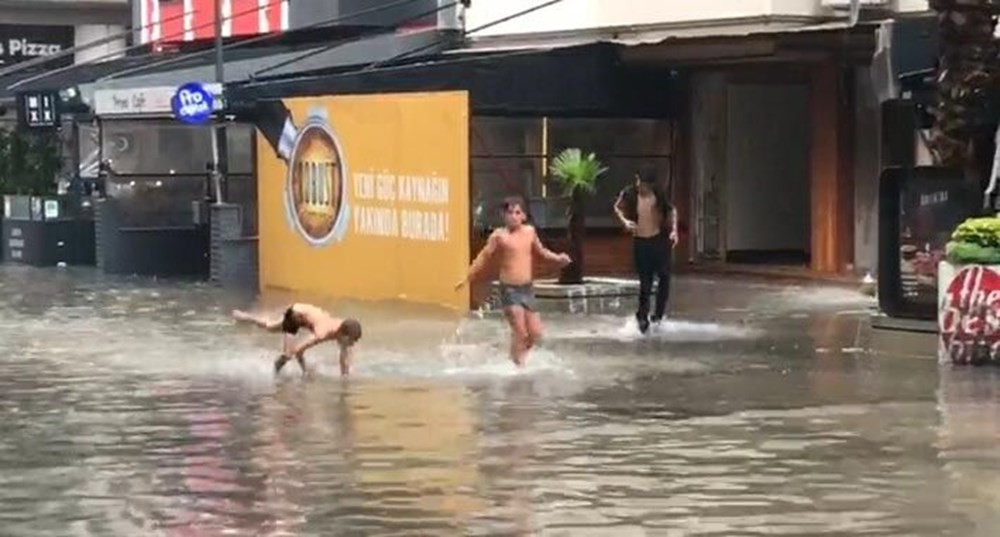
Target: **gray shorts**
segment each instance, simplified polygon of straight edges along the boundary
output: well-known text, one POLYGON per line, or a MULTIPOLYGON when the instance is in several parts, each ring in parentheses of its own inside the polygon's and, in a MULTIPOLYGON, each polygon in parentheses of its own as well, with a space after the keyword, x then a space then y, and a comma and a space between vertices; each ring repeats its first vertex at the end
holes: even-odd
POLYGON ((504 308, 514 306, 518 306, 522 307, 526 310, 535 311, 536 307, 535 296, 532 284, 518 285, 509 285, 501 283, 499 287, 501 303, 504 308))

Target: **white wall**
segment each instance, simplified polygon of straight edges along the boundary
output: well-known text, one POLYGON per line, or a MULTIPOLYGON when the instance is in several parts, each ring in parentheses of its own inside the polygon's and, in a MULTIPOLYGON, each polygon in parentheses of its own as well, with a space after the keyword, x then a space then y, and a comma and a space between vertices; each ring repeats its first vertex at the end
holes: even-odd
POLYGON ((919 12, 928 11, 930 8, 927 0, 895 0, 895 9, 900 12, 919 12))
MULTIPOLYGON (((769 16, 817 16, 831 13, 822 7, 819 0, 573 0, 563 1, 474 34, 481 37, 497 35, 564 31, 637 25, 670 24, 769 16)), ((545 3, 545 0, 475 0, 466 12, 466 28, 470 29, 545 3)))
MULTIPOLYGON (((121 33, 125 27, 121 25, 89 24, 75 25, 75 46, 79 47, 95 41, 105 37, 121 33)), ((75 55, 76 63, 99 61, 106 61, 118 56, 107 56, 116 52, 124 52, 126 45, 124 36, 108 43, 78 51, 75 55)))
POLYGON ((689 113, 691 117, 692 210, 690 215, 680 215, 688 218, 696 240, 695 256, 712 259, 721 257, 724 242, 723 216, 726 167, 726 138, 727 82, 725 72, 703 72, 693 75, 689 113))
POLYGON ((806 85, 730 85, 727 98, 726 201, 726 250, 788 250, 809 251, 810 239, 809 154, 810 138, 809 93, 806 85))

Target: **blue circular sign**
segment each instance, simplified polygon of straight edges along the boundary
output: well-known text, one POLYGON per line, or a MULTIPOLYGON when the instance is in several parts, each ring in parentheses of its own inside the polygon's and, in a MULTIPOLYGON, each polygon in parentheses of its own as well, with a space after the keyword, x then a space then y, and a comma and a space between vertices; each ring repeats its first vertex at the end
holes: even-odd
POLYGON ((171 100, 171 107, 174 117, 182 122, 190 124, 201 124, 210 120, 214 112, 214 96, 201 83, 193 82, 180 86, 171 100))

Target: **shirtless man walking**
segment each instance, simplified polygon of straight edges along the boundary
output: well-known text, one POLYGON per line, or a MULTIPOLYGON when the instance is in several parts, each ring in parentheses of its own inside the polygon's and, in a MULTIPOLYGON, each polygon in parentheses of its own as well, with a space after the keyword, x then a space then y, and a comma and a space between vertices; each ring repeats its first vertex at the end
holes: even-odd
POLYGON ((284 332, 282 353, 274 364, 276 374, 280 372, 286 363, 294 357, 305 375, 306 371, 304 356, 305 351, 321 343, 334 340, 340 347, 340 368, 342 376, 347 376, 350 372, 353 357, 352 352, 353 346, 362 336, 361 324, 355 319, 337 319, 320 308, 307 304, 297 303, 289 306, 281 318, 271 319, 257 316, 238 310, 233 311, 232 315, 237 321, 251 323, 270 332, 284 332), (294 337, 303 327, 312 334, 300 344, 294 344, 294 337))
POLYGON ((533 226, 525 223, 526 219, 523 203, 519 198, 509 198, 503 203, 505 227, 494 231, 490 236, 486 245, 479 253, 470 267, 467 277, 456 285, 456 291, 465 286, 483 270, 487 262, 496 254, 500 259, 499 275, 501 300, 511 332, 510 358, 519 367, 524 367, 527 354, 542 336, 542 325, 536 306, 533 285, 533 255, 537 254, 548 261, 564 266, 572 262, 568 254, 556 254, 543 246, 533 226))
POLYGON ((651 290, 654 277, 658 278, 655 308, 652 319, 654 323, 661 321, 664 316, 669 295, 672 248, 678 243, 677 222, 677 211, 669 202, 666 195, 656 184, 653 175, 637 175, 635 184, 627 187, 620 192, 614 207, 615 212, 625 229, 633 235, 633 250, 635 267, 639 277, 640 285, 639 303, 636 319, 641 332, 646 333, 650 325, 649 311, 651 290), (662 233, 669 225, 669 245, 662 233))

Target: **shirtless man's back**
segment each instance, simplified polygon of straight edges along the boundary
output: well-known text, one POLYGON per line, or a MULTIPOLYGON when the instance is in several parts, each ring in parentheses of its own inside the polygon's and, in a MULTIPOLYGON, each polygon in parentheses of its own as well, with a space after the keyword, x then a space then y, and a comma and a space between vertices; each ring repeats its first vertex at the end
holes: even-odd
POLYGON ((345 376, 349 374, 352 360, 351 352, 355 343, 361 338, 362 332, 360 323, 353 319, 340 319, 332 316, 324 310, 310 304, 296 303, 289 306, 280 319, 268 319, 237 310, 233 312, 233 317, 239 321, 252 323, 270 332, 284 332, 282 355, 275 362, 275 373, 279 372, 286 363, 293 357, 297 360, 303 372, 306 372, 303 352, 325 341, 336 341, 340 347, 340 364, 341 374, 345 376), (293 337, 302 329, 306 329, 312 334, 304 341, 295 346, 293 337))

